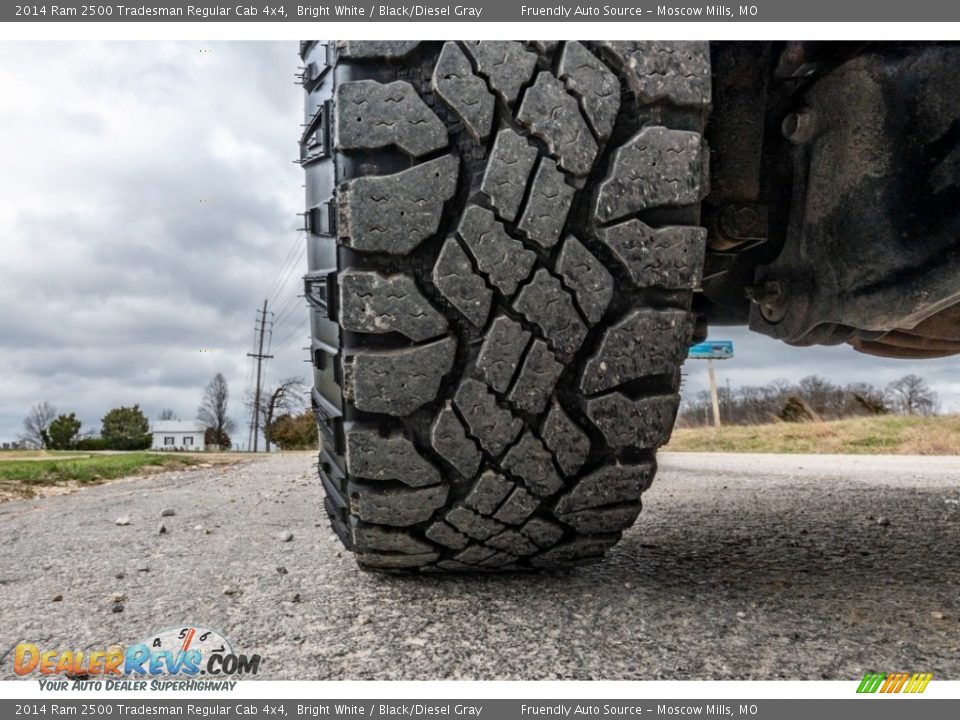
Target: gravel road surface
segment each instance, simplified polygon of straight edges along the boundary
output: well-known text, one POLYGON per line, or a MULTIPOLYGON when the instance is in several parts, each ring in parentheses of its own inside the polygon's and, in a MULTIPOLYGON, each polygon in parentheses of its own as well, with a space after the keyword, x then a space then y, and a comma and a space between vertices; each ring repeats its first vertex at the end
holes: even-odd
POLYGON ((262 653, 261 679, 740 679, 855 679, 867 671, 930 671, 940 679, 960 679, 960 458, 764 455, 666 454, 640 519, 604 564, 555 574, 465 577, 399 577, 362 574, 334 539, 321 512, 322 495, 307 452, 272 456, 241 464, 133 478, 39 500, 0 504, 0 678, 12 677, 12 646, 25 639, 65 650, 134 642, 159 629, 190 623, 220 629, 240 651, 262 653), (114 593, 125 595, 117 613, 114 593))

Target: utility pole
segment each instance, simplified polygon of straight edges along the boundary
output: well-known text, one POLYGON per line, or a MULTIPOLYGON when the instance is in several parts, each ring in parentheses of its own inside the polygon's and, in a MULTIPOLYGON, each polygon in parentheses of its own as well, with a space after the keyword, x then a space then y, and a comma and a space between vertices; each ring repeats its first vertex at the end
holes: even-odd
POLYGON ((261 368, 263 359, 272 358, 273 356, 263 354, 264 335, 266 330, 267 300, 264 299, 263 308, 260 312, 261 316, 259 322, 259 348, 257 353, 247 353, 248 356, 256 358, 257 362, 256 383, 253 412, 253 423, 254 427, 253 436, 253 451, 257 453, 258 447, 260 398, 261 388, 261 368))
POLYGON ((715 428, 721 428, 721 423, 719 402, 714 363, 713 359, 708 359, 708 370, 710 385, 710 390, 714 424, 715 428))

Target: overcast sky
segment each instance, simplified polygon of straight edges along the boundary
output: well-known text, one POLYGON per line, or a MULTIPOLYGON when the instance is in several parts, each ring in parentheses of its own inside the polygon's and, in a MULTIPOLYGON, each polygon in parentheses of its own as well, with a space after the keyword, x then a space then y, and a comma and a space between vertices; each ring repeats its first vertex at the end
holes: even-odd
MULTIPOLYGON (((0 440, 14 439, 30 404, 47 399, 62 411, 75 411, 88 429, 98 428, 101 416, 114 405, 139 403, 151 419, 168 406, 183 419, 194 419, 204 385, 218 370, 227 377, 232 392, 231 415, 246 425, 242 399, 249 373, 254 314, 296 240, 303 200, 301 169, 295 165, 302 99, 294 80, 298 60, 296 43, 48 43, 0 44, 0 239, 0 440)), ((293 342, 269 367, 271 378, 307 371, 301 342, 293 342)), ((277 334, 278 341, 299 330, 308 314, 300 299, 277 334)), ((281 299, 288 296, 306 268, 301 257, 281 299)))
MULTIPOLYGON (((14 440, 30 404, 46 399, 62 411, 76 411, 86 430, 98 428, 101 416, 115 405, 139 403, 151 419, 168 406, 184 419, 193 419, 205 384, 218 370, 226 376, 232 392, 232 416, 245 427, 247 417, 241 403, 249 381, 254 314, 289 257, 295 265, 277 299, 289 298, 305 267, 296 235, 303 199, 301 170, 295 164, 302 98, 293 78, 298 63, 296 43, 57 43, 0 43, 0 243, 0 440, 14 440)), ((883 384, 911 371, 929 378, 947 410, 960 410, 958 360, 917 363, 872 359, 845 348, 796 349, 740 330, 719 329, 710 336, 736 340, 737 358, 719 365, 720 379, 735 386, 818 373, 840 383, 865 380, 883 384)), ((269 368, 268 382, 293 374, 305 374, 306 308, 297 300, 274 338, 282 348, 269 368)), ((686 368, 689 391, 705 388, 706 363, 691 362, 686 368)))

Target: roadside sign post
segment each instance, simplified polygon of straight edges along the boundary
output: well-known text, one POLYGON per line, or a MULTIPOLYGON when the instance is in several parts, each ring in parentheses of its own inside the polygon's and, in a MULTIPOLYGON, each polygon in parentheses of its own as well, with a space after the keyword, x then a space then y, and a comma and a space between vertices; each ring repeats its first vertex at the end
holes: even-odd
POLYGON ((713 419, 713 423, 716 428, 721 428, 720 410, 714 361, 734 358, 733 341, 712 341, 708 340, 691 347, 688 352, 688 359, 706 359, 708 363, 708 371, 713 419))
POLYGON ((708 360, 708 371, 710 386, 710 390, 714 425, 717 429, 721 427, 721 422, 719 402, 714 362, 713 357, 708 360))

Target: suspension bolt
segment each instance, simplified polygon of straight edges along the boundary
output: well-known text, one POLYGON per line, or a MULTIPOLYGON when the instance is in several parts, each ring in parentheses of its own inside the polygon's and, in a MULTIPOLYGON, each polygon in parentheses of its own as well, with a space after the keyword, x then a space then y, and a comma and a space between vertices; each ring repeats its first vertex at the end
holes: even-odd
POLYGON ((796 112, 788 114, 784 119, 782 123, 781 128, 784 137, 794 144, 798 145, 807 143, 812 140, 816 132, 817 120, 815 111, 810 108, 804 108, 796 112))
POLYGON ((788 290, 786 282, 781 280, 766 280, 760 283, 746 287, 744 291, 747 298, 758 305, 761 315, 767 322, 774 323, 780 322, 786 315, 788 290))

